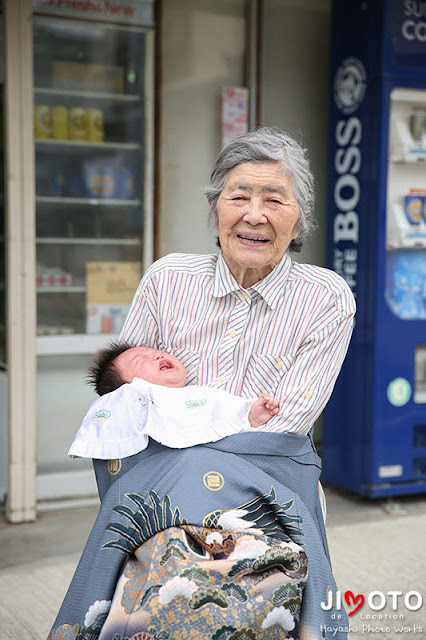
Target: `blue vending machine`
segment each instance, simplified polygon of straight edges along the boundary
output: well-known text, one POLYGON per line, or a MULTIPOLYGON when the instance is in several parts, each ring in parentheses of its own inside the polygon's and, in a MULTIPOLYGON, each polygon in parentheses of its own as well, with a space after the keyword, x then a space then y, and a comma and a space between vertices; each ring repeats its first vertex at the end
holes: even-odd
POLYGON ((328 266, 346 279, 357 300, 356 323, 348 354, 331 399, 324 413, 322 452, 324 465, 323 482, 373 498, 426 492, 426 0, 334 0, 332 19, 332 66, 330 107, 327 254, 328 266))

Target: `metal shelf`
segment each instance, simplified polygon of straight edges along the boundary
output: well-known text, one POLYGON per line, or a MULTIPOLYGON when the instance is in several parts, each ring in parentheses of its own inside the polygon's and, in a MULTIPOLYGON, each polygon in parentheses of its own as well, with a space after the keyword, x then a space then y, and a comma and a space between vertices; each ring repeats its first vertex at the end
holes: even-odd
POLYGON ((69 97, 84 98, 123 102, 139 102, 144 98, 139 95, 134 95, 108 92, 99 92, 67 89, 34 87, 34 93, 37 95, 43 95, 56 97, 59 96, 69 97))
POLYGON ((141 200, 131 199, 132 200, 120 199, 94 198, 87 197, 87 198, 70 197, 36 196, 36 203, 49 205, 62 206, 68 205, 83 206, 88 206, 86 205, 95 206, 118 207, 131 206, 141 206, 141 200))
POLYGON ((131 151, 140 150, 140 145, 136 143, 126 143, 104 142, 101 143, 84 141, 84 142, 69 140, 43 139, 35 138, 36 148, 40 149, 44 147, 50 150, 53 148, 59 150, 68 151, 72 150, 84 152, 89 150, 104 151, 118 150, 131 151))
POLYGON ((395 88, 391 94, 391 101, 399 101, 420 104, 424 105, 425 101, 424 92, 422 89, 415 89, 395 88))
POLYGON ((36 345, 37 355, 66 355, 71 354, 75 355, 82 354, 94 354, 99 348, 103 347, 112 340, 118 339, 118 335, 112 334, 101 334, 97 335, 81 334, 75 334, 71 335, 36 336, 36 345))
POLYGON ((37 288, 37 294, 44 293, 84 293, 87 291, 87 287, 83 286, 41 286, 37 288))
POLYGON ((114 246, 118 245, 133 246, 141 245, 141 240, 130 238, 132 239, 99 238, 75 238, 53 237, 39 237, 35 240, 37 244, 64 245, 81 245, 83 244, 88 245, 93 244, 114 246))
POLYGON ((424 164, 426 161, 426 149, 421 149, 417 150, 412 150, 407 152, 403 155, 396 155, 392 157, 392 162, 398 164, 405 164, 409 165, 418 164, 424 164))

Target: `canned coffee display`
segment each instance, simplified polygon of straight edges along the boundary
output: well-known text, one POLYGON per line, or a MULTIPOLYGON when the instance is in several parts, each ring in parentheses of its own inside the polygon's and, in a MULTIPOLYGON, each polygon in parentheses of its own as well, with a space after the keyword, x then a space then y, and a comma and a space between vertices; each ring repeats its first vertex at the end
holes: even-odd
POLYGON ((69 139, 75 141, 87 141, 88 137, 88 118, 87 111, 80 107, 74 107, 69 110, 68 127, 69 139))
POLYGON ((68 109, 64 106, 55 106, 51 108, 52 128, 52 138, 60 140, 68 140, 68 109))
POLYGON ((89 162, 84 168, 84 176, 85 196, 92 198, 98 198, 103 197, 103 170, 95 164, 89 162))
POLYGON ((117 197, 118 187, 119 182, 117 170, 113 167, 106 167, 103 172, 103 197, 106 199, 113 199, 117 197))
POLYGON ((88 140, 92 142, 104 142, 104 126, 103 113, 101 109, 89 109, 87 113, 88 115, 88 140))
POLYGON ((424 201, 422 196, 418 195, 410 195, 405 196, 404 201, 404 211, 407 219, 410 225, 418 225, 422 222, 424 201))
POLYGON ((55 197, 63 197, 65 194, 65 186, 66 184, 64 171, 58 170, 53 173, 52 178, 52 195, 55 197))
POLYGON ((413 112, 410 116, 410 132, 414 141, 421 142, 423 137, 423 133, 425 128, 425 112, 420 110, 413 112))
POLYGON ((120 172, 120 186, 119 190, 121 198, 126 199, 131 199, 135 197, 135 193, 134 182, 133 174, 130 169, 126 168, 122 168, 120 172))
POLYGON ((52 131, 51 108, 47 105, 35 105, 34 114, 35 137, 39 139, 47 139, 52 137, 52 131))

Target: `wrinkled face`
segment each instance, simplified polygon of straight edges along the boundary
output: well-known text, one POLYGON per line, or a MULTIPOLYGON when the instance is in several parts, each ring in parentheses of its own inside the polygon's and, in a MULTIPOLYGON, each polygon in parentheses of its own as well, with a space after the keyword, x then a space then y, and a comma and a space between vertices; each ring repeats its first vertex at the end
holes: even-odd
POLYGON ((125 351, 115 358, 114 364, 123 381, 129 383, 136 377, 141 378, 151 383, 171 387, 183 387, 186 380, 186 371, 182 363, 174 356, 158 350, 146 347, 134 347, 125 351))
POLYGON ((246 288, 253 285, 270 273, 283 257, 290 243, 298 234, 299 208, 290 177, 277 162, 248 162, 239 165, 228 173, 224 187, 219 197, 217 205, 218 222, 217 227, 224 258, 232 274, 241 285, 246 288))

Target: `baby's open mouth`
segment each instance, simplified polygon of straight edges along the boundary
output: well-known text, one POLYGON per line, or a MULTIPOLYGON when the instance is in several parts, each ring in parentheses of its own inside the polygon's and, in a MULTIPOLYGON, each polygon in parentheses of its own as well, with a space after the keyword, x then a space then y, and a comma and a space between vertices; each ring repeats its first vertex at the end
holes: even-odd
POLYGON ((162 362, 160 365, 160 371, 168 370, 173 368, 172 364, 168 361, 162 361, 162 362))

